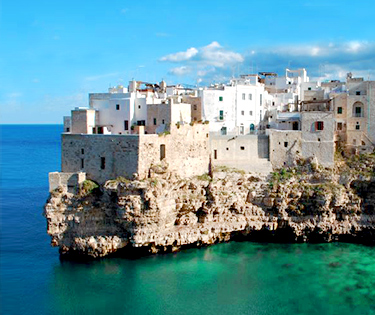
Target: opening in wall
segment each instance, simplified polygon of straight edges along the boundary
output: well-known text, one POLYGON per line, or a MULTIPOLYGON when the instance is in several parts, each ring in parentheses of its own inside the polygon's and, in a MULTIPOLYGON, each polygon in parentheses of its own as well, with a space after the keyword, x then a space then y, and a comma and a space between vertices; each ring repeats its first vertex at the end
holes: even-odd
POLYGON ((217 150, 214 150, 214 159, 217 159, 217 150))
POLYGON ((101 169, 105 169, 105 157, 101 157, 101 166, 100 167, 101 169))
POLYGON ((161 144, 160 147, 160 160, 163 160, 165 157, 165 144, 161 144))

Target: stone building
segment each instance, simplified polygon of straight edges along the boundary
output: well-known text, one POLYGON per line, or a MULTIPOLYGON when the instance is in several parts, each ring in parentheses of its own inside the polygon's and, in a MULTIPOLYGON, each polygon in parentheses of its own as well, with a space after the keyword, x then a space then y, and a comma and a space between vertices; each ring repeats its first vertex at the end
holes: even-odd
POLYGON ((269 137, 269 143, 270 161, 275 168, 293 165, 298 157, 306 158, 315 157, 321 165, 329 167, 334 165, 334 126, 333 113, 328 111, 307 111, 301 113, 301 130, 281 130, 271 129, 267 130, 269 137))
POLYGON ((168 133, 160 135, 156 134, 144 134, 144 126, 140 127, 139 134, 129 135, 112 135, 62 134, 62 151, 61 172, 66 173, 86 173, 86 178, 102 183, 110 179, 114 179, 118 177, 133 178, 134 174, 140 179, 144 179, 148 177, 153 167, 166 167, 170 171, 182 177, 189 177, 203 174, 208 172, 209 162, 209 128, 207 124, 197 124, 173 125, 168 126, 168 133))

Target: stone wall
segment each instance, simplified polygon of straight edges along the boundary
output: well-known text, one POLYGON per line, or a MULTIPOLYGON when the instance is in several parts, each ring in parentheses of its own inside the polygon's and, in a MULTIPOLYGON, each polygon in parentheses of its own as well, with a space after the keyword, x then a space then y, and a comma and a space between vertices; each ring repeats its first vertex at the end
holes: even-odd
POLYGON ((77 194, 79 189, 80 184, 84 182, 86 179, 86 174, 81 172, 77 173, 66 173, 52 172, 50 173, 49 174, 49 191, 51 192, 62 187, 63 191, 61 191, 66 193, 66 192, 70 193, 77 194))
POLYGON ((302 149, 301 145, 302 139, 302 131, 294 131, 290 130, 286 131, 285 130, 268 130, 269 134, 269 143, 270 161, 275 168, 280 168, 286 166, 292 166, 298 153, 301 153, 302 149))
POLYGON ((170 127, 170 134, 153 135, 140 133, 139 135, 82 135, 62 134, 62 163, 61 170, 65 173, 86 172, 87 178, 100 183, 122 176, 130 179, 137 172, 140 178, 148 177, 150 166, 168 165, 168 170, 182 177, 188 177, 208 173, 209 157, 209 148, 208 125, 204 124, 186 124, 179 127, 173 124, 170 127), (161 148, 163 144, 165 156, 161 157, 161 148))
POLYGON ((168 170, 184 178, 203 174, 208 172, 209 160, 209 129, 208 124, 196 124, 192 125, 188 124, 180 125, 178 128, 175 124, 171 124, 169 129, 171 134, 153 135, 148 134, 140 136, 139 167, 139 176, 143 178, 148 176, 148 172, 151 166, 161 164, 168 165, 168 170), (163 159, 160 152, 165 149, 165 156, 163 159), (164 145, 164 149, 160 148, 164 145))
POLYGON ((247 135, 241 136, 219 136, 211 135, 211 139, 210 141, 212 162, 214 166, 225 166, 247 171, 263 173, 267 173, 272 170, 268 161, 269 155, 268 136, 247 135))
POLYGON ((62 172, 74 173, 75 172, 86 172, 87 178, 98 182, 102 183, 109 179, 115 178, 119 176, 130 177, 138 171, 139 143, 139 135, 78 135, 62 134, 62 163, 61 168, 62 172))
POLYGON ((334 165, 334 121, 332 112, 302 112, 302 141, 301 152, 303 157, 306 158, 315 156, 321 164, 328 167, 334 165), (323 130, 318 130, 316 127, 316 122, 320 122, 323 122, 323 130))

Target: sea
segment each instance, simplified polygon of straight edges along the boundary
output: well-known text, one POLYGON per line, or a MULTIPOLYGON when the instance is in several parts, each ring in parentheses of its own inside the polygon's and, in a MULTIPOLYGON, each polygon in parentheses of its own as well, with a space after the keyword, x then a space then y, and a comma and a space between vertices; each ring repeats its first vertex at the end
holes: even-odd
POLYGON ((198 249, 187 249, 178 253, 150 256, 136 259, 113 257, 83 262, 61 260, 57 248, 50 247, 50 239, 46 232, 46 220, 43 216, 43 207, 48 197, 48 172, 60 170, 60 143, 61 125, 0 125, 0 314, 233 314, 375 314, 375 247, 344 243, 316 244, 279 244, 244 242, 231 242, 198 249))

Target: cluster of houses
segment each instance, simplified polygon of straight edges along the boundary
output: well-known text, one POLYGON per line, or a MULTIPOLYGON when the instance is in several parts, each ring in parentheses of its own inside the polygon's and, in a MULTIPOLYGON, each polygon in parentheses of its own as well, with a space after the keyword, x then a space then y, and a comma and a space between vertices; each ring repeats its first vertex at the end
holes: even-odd
POLYGON ((109 88, 107 93, 89 93, 89 107, 73 109, 70 117, 64 117, 64 132, 62 136, 62 173, 71 174, 84 173, 87 178, 100 182, 120 176, 145 178, 150 175, 152 167, 159 164, 165 164, 173 171, 182 176, 200 175, 206 172, 209 164, 234 167, 248 171, 267 173, 274 168, 292 165, 298 157, 306 158, 315 157, 323 166, 332 166, 334 162, 334 151, 339 148, 349 154, 374 151, 375 142, 375 81, 366 81, 362 78, 354 78, 351 73, 347 74, 346 81, 333 80, 326 82, 310 81, 305 69, 290 70, 286 69, 284 77, 271 72, 239 76, 226 83, 196 88, 188 88, 181 85, 168 86, 165 81, 151 83, 132 80, 127 88, 120 86, 109 88))

